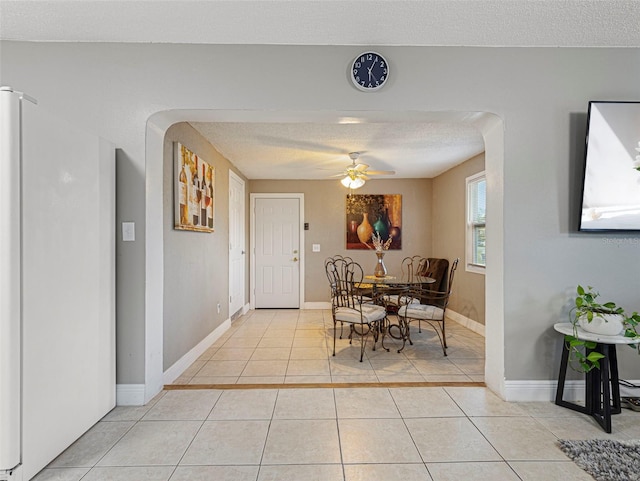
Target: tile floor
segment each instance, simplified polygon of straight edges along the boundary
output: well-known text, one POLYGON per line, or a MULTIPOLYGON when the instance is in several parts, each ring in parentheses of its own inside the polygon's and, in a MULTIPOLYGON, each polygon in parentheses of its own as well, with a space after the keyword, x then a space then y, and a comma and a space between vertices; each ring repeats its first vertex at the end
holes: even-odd
POLYGON ((572 439, 607 438, 627 440, 640 438, 640 413, 625 410, 614 418, 614 433, 607 435, 589 417, 548 403, 506 403, 483 387, 456 387, 366 387, 356 388, 204 389, 164 391, 145 407, 117 407, 39 474, 35 481, 415 481, 512 481, 588 480, 593 479, 565 457, 556 444, 557 438, 572 439))
POLYGON ((422 333, 418 332, 417 325, 412 324, 412 338, 415 345, 409 345, 400 353, 401 342, 386 336, 384 345, 390 348, 389 353, 379 347, 374 352, 372 337, 368 339, 363 362, 359 363, 360 343, 359 337, 350 345, 345 333, 345 339, 337 339, 336 356, 332 357, 333 345, 333 323, 330 310, 254 310, 234 321, 231 328, 179 377, 173 384, 248 384, 421 382, 484 382, 484 337, 452 321, 447 322, 448 357, 444 357, 438 338, 434 331, 423 324, 422 333))

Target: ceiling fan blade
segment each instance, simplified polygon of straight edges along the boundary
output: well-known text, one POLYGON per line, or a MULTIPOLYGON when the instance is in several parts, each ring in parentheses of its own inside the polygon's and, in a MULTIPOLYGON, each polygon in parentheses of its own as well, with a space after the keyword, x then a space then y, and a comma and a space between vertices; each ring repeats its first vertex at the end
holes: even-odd
POLYGON ((355 170, 359 172, 362 172, 368 169, 369 165, 367 164, 361 163, 357 163, 359 164, 355 164, 352 168, 355 170))
POLYGON ((370 178, 368 175, 367 175, 363 173, 362 173, 358 175, 358 177, 366 181, 371 179, 370 178))
POLYGON ((395 171, 367 171, 366 173, 369 175, 395 175, 395 171))

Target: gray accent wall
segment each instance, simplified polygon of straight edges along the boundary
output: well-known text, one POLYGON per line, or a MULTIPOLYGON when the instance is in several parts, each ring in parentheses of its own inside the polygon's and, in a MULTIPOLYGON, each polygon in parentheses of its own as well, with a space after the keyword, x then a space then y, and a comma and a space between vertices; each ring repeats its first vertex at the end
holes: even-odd
MULTIPOLYGON (((500 124, 489 133, 493 144, 485 137, 490 216, 486 236, 496 247, 488 261, 497 267, 486 276, 487 317, 484 323, 500 354, 486 365, 499 381, 548 381, 556 379, 562 339, 551 326, 566 318, 576 284, 591 285, 630 311, 639 310, 640 237, 636 234, 583 234, 575 232, 575 176, 580 174, 585 125, 579 114, 585 114, 589 100, 640 100, 640 48, 515 48, 378 46, 396 72, 382 91, 364 94, 353 87, 347 76, 349 61, 363 49, 357 46, 305 46, 49 43, 1 41, 0 83, 34 96, 43 107, 113 143, 118 149, 117 232, 122 221, 136 221, 136 242, 124 246, 119 236, 117 262, 118 384, 144 383, 149 376, 147 369, 156 353, 144 349, 161 319, 150 318, 150 306, 162 303, 162 294, 148 293, 150 264, 164 262, 149 249, 163 239, 145 237, 148 193, 164 181, 148 174, 151 165, 163 161, 155 156, 146 157, 147 121, 158 112, 178 112, 184 120, 203 120, 203 112, 377 112, 410 117, 417 112, 490 112, 500 124), (303 77, 299 67, 310 58, 315 59, 303 77)), ((640 379, 640 357, 629 349, 619 349, 620 376, 625 379, 640 379)))
POLYGON ((163 363, 165 371, 194 347, 229 317, 228 306, 229 288, 229 171, 231 164, 188 123, 177 123, 168 129, 164 139, 163 184, 164 228, 164 276, 163 363), (214 233, 208 233, 174 229, 174 146, 175 142, 180 142, 215 168, 214 233), (221 308, 220 313, 216 312, 218 302, 221 308))

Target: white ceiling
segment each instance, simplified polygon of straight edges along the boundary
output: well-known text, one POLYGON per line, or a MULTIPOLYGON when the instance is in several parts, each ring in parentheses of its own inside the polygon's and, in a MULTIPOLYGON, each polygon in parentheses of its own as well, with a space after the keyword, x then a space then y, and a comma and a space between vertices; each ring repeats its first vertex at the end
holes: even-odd
MULTIPOLYGON (((228 44, 319 45, 528 46, 551 47, 640 47, 640 1, 636 0, 330 0, 209 0, 203 1, 175 0, 32 1, 0 0, 0 39, 25 41, 120 42, 228 44)), ((352 119, 348 122, 236 123, 193 122, 196 128, 250 179, 321 179, 343 170, 350 162, 348 152, 362 151, 361 160, 376 170, 395 170, 398 177, 432 177, 482 152, 484 148, 477 126, 482 114, 463 116, 442 114, 436 119, 388 122, 384 120, 352 119)))

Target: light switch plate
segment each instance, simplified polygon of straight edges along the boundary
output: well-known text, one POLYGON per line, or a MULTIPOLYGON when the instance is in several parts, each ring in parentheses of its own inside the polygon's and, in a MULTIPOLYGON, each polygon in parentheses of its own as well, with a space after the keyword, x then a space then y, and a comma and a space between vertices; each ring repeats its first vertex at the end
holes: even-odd
POLYGON ((125 241, 135 241, 135 223, 133 222, 123 222, 122 225, 122 240, 125 241))
POLYGON ((320 252, 320 244, 312 244, 312 251, 315 252, 320 252))

